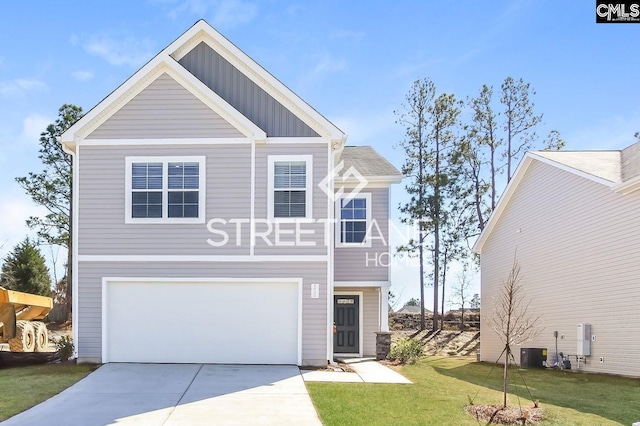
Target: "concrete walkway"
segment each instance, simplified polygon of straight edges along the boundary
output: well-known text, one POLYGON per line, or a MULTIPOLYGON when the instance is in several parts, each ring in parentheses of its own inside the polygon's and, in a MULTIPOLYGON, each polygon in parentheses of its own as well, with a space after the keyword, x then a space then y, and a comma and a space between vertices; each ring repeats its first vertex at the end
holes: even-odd
POLYGON ((356 372, 346 372, 340 371, 336 372, 330 371, 309 371, 301 370, 303 378, 305 382, 332 382, 355 383, 381 383, 404 384, 412 384, 412 382, 397 372, 379 363, 372 358, 352 358, 340 360, 348 365, 356 372))
POLYGON ((3 422, 2 426, 47 424, 95 426, 110 425, 162 425, 166 426, 189 425, 321 425, 298 369, 294 366, 249 366, 227 365, 171 364, 106 364, 85 378, 56 396, 3 422))

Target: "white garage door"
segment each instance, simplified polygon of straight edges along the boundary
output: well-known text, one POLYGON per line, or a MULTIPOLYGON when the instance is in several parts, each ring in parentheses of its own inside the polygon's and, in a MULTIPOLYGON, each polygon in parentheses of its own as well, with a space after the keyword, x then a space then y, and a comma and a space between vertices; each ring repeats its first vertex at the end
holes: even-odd
POLYGON ((173 281, 143 282, 110 281, 105 284, 105 305, 103 362, 211 363, 264 364, 298 364, 298 282, 179 282, 173 281))

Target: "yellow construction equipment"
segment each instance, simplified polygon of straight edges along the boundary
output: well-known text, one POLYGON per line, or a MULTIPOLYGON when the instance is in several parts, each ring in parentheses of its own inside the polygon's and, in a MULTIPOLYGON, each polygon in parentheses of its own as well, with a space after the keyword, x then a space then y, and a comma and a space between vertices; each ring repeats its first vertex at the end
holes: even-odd
POLYGON ((0 287, 0 343, 9 343, 10 352, 43 352, 47 350, 48 338, 48 332, 46 326, 42 321, 53 307, 53 299, 49 297, 36 295, 10 290, 0 287))

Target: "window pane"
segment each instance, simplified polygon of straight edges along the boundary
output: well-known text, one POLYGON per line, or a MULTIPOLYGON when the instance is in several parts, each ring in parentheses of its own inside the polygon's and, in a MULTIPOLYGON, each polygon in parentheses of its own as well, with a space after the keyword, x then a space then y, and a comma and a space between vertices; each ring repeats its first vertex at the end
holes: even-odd
POLYGON ((343 208, 347 208, 352 209, 353 207, 353 199, 352 199, 348 201, 343 200, 345 199, 341 199, 342 206, 343 208))
POLYGON ((175 205, 170 204, 168 207, 168 217, 173 218, 180 217, 184 217, 183 214, 183 207, 181 204, 175 205))
POLYGON ((291 203, 300 203, 304 204, 306 200, 306 191, 289 191, 290 195, 291 203))
POLYGON ((168 217, 198 217, 199 193, 195 191, 170 191, 168 194, 168 217))
POLYGON ((149 176, 148 181, 147 189, 162 189, 162 177, 150 177, 149 176))
POLYGON ((199 174, 199 163, 191 162, 187 163, 184 163, 184 172, 185 176, 198 176, 199 174))
POLYGON ((306 162, 302 161, 296 162, 274 162, 274 188, 306 188, 306 162))
POLYGON ((355 232, 353 233, 352 242, 357 243, 362 243, 365 239, 366 232, 355 232))
POLYGON ((140 218, 161 217, 162 213, 162 193, 158 192, 132 192, 132 218, 140 218))
POLYGON ((362 232, 366 232, 366 222, 362 221, 364 222, 353 222, 353 230, 355 231, 362 232))
POLYGON ((274 188, 289 188, 290 182, 290 180, 288 175, 275 175, 274 178, 274 188))
POLYGON ((145 163, 132 163, 132 176, 142 176, 146 177, 147 175, 147 164, 145 163))
POLYGON ((162 193, 160 192, 147 192, 148 200, 149 204, 157 204, 162 205, 162 193))
POLYGON ((306 186, 306 176, 304 175, 301 176, 297 175, 292 175, 290 181, 290 187, 293 188, 305 188, 306 186))
POLYGON ((356 219, 366 219, 366 210, 360 209, 356 209, 354 210, 353 211, 353 218, 356 219))
POLYGON ((199 187, 199 177, 197 176, 185 176, 184 181, 184 188, 187 189, 198 189, 199 187))
POLYGON ((198 205, 185 205, 184 208, 184 217, 195 218, 199 217, 198 216, 198 205))
POLYGON ((199 193, 195 191, 187 191, 189 192, 184 192, 184 200, 185 204, 197 204, 199 200, 198 199, 199 193))
POLYGON ((290 210, 290 216, 288 217, 295 217, 299 218, 301 217, 305 217, 306 209, 306 208, 305 204, 292 204, 290 210))
POLYGON ((182 176, 169 176, 168 179, 168 188, 171 189, 183 189, 184 186, 183 183, 184 180, 182 176))
POLYGON ((275 191, 274 196, 274 202, 277 204, 289 204, 290 202, 290 191, 275 191))
POLYGON ((146 177, 132 177, 132 188, 135 189, 147 189, 147 181, 146 177))
POLYGON ((354 209, 355 208, 366 208, 366 199, 362 198, 352 199, 354 209))
POLYGON ((306 162, 302 161, 297 161, 299 162, 290 162, 290 166, 291 174, 298 175, 305 175, 306 173, 306 162))
POLYGON ((148 217, 151 218, 161 218, 162 216, 162 206, 160 205, 149 205, 148 210, 148 217))
POLYGON ((353 219, 353 210, 343 209, 341 213, 341 219, 353 219))
POLYGON ((274 165, 274 171, 276 175, 286 175, 290 174, 290 163, 288 162, 275 162, 274 165))

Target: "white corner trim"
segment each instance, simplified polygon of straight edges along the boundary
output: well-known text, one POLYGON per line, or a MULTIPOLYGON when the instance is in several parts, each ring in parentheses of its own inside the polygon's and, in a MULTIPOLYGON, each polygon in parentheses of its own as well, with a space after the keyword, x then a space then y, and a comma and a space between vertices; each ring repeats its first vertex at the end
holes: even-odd
MULTIPOLYGON (((358 296, 359 300, 358 306, 359 314, 359 348, 358 357, 362 357, 364 352, 363 346, 364 322, 364 318, 363 314, 364 308, 364 291, 335 291, 333 295, 341 296, 350 295, 354 295, 358 296)), ((353 353, 347 354, 338 353, 334 353, 333 356, 353 356, 353 353)), ((332 296, 332 304, 334 304, 334 299, 332 296)))
POLYGON ((249 255, 78 255, 77 257, 79 262, 158 262, 166 263, 173 262, 223 262, 244 263, 265 262, 281 262, 285 263, 292 262, 327 262, 329 258, 325 255, 257 255, 253 256, 249 255))
POLYGON ((102 363, 106 363, 110 362, 108 349, 109 345, 108 336, 108 329, 109 319, 108 315, 109 295, 108 284, 114 282, 131 282, 186 283, 262 283, 266 284, 271 283, 289 283, 296 284, 297 288, 297 302, 298 300, 297 313, 298 318, 297 325, 297 362, 300 367, 302 364, 302 331, 303 301, 304 287, 302 278, 228 278, 190 278, 146 277, 102 277, 101 290, 101 308, 102 312, 101 319, 101 349, 102 363))
POLYGON ((269 220, 275 222, 279 221, 286 222, 293 222, 307 219, 308 220, 313 219, 313 155, 267 155, 268 171, 267 200, 267 216, 269 220), (306 164, 305 202, 305 217, 295 218, 274 218, 274 166, 276 162, 284 162, 286 161, 304 161, 306 164))
MULTIPOLYGON (((327 281, 326 308, 327 312, 326 337, 326 342, 327 360, 333 360, 333 328, 334 308, 333 304, 334 284, 335 274, 334 269, 335 259, 335 252, 334 245, 331 239, 334 235, 329 226, 324 229, 328 260, 327 265, 327 281)), ((334 157, 331 144, 327 144, 327 154, 328 158, 327 165, 326 176, 330 176, 331 172, 334 168, 334 157)), ((328 223, 333 223, 335 209, 333 205, 332 197, 327 197, 326 203, 328 223)), ((334 183, 335 179, 330 179, 328 187, 329 194, 335 194, 334 183)))
POLYGON ((255 204, 256 182, 256 145, 255 141, 252 141, 251 148, 251 161, 250 182, 250 221, 251 219, 250 228, 250 239, 249 254, 254 257, 255 253, 255 204))
MULTIPOLYGON (((352 243, 342 242, 341 227, 342 222, 341 215, 341 202, 347 196, 342 196, 336 199, 335 204, 335 216, 336 220, 334 228, 335 248, 370 248, 372 242, 370 229, 373 222, 372 213, 372 194, 369 192, 361 192, 352 198, 355 199, 364 198, 366 201, 366 219, 365 217, 366 231, 365 240, 361 243, 352 243)), ((345 221, 349 221, 346 218, 345 221)))
POLYGON ((71 154, 73 163, 72 166, 73 173, 72 186, 73 191, 72 202, 72 221, 71 225, 72 229, 72 301, 72 336, 74 344, 74 352, 73 357, 78 358, 80 343, 79 339, 79 295, 78 291, 79 287, 78 274, 79 257, 78 255, 79 251, 78 244, 79 239, 78 235, 79 223, 79 190, 80 170, 79 166, 80 154, 80 150, 77 146, 75 153, 71 154))

